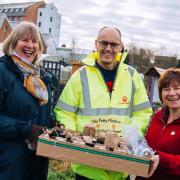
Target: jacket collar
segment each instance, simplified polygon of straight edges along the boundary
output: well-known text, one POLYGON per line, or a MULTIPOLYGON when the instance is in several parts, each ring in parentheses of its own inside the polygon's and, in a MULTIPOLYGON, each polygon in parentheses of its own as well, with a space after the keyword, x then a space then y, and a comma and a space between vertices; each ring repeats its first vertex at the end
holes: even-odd
MULTIPOLYGON (((164 122, 166 125, 168 120, 169 114, 169 109, 167 107, 163 107, 161 111, 161 118, 164 122)), ((176 119, 171 123, 180 123, 180 118, 176 119)))
MULTIPOLYGON (((99 56, 98 52, 94 52, 90 54, 85 57, 81 62, 86 65, 91 66, 95 66, 96 63, 95 63, 99 57, 99 56)), ((119 63, 120 60, 120 64, 124 62, 127 56, 127 52, 122 52, 124 53, 118 53, 117 57, 116 55, 116 59, 119 63)))
POLYGON ((16 74, 22 79, 24 78, 22 73, 12 59, 11 56, 7 55, 4 55, 4 57, 5 63, 10 71, 16 74))

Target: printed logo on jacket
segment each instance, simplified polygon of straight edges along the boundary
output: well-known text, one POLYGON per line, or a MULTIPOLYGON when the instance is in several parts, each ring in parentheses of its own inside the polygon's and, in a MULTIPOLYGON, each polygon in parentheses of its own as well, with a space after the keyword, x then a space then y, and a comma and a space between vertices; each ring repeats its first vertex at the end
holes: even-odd
POLYGON ((129 104, 129 102, 127 96, 122 96, 120 100, 120 104, 129 104))

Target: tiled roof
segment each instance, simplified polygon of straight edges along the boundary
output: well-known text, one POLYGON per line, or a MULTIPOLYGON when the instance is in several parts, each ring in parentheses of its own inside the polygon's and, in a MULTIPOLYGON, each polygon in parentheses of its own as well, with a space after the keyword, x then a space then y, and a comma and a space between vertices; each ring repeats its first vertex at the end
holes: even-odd
POLYGON ((2 25, 2 23, 3 23, 6 16, 5 14, 1 13, 0 14, 0 29, 2 25))
POLYGON ((6 4, 8 3, 4 4, 0 4, 0 9, 1 9, 4 8, 2 9, 6 8, 4 9, 9 8, 26 8, 31 5, 35 3, 36 2, 24 2, 22 3, 10 3, 6 4))
POLYGON ((161 76, 162 74, 166 69, 164 69, 153 66, 154 67, 151 67, 143 74, 148 75, 156 75, 161 76))
POLYGON ((3 9, 2 8, 1 13, 4 13, 8 16, 16 15, 17 16, 23 16, 25 13, 25 8, 5 8, 7 9, 3 9))
POLYGON ((11 15, 16 16, 21 16, 25 15, 25 11, 28 6, 29 8, 29 6, 34 4, 35 3, 37 2, 25 2, 23 3, 12 3, 4 4, 0 4, 0 13, 4 13, 8 16, 13 16, 11 15))
POLYGON ((159 74, 160 76, 165 70, 166 69, 159 68, 154 66, 154 67, 159 74))

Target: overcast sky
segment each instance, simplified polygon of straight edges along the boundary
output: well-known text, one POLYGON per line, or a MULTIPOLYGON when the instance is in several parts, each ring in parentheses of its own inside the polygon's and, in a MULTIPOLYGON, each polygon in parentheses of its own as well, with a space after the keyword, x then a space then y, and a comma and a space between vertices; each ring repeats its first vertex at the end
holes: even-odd
MULTIPOLYGON (((152 48, 154 51, 159 49, 159 53, 171 54, 173 55, 177 54, 180 55, 180 0, 45 0, 46 3, 52 2, 57 8, 59 12, 62 16, 62 21, 60 33, 60 46, 63 44, 70 46, 72 39, 75 39, 76 46, 82 48, 94 49, 94 41, 96 37, 98 31, 101 27, 108 26, 112 26, 116 27, 120 29, 122 33, 122 39, 126 47, 131 43, 139 47, 152 48)), ((27 0, 16 0, 16 2, 27 2, 27 0)), ((6 2, 14 2, 14 0, 6 0, 6 2)))

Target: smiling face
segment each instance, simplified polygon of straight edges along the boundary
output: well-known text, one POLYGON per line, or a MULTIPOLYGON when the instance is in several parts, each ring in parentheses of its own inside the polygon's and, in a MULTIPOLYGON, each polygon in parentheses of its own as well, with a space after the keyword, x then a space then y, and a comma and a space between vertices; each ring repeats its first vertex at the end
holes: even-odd
POLYGON ((98 62, 103 68, 108 69, 112 69, 115 67, 116 63, 116 57, 119 52, 120 52, 121 48, 121 41, 120 32, 119 32, 114 28, 105 28, 100 31, 96 41, 95 44, 98 54, 99 52, 99 57, 98 62))
POLYGON ((35 41, 30 34, 28 37, 21 38, 18 40, 16 45, 14 49, 17 54, 23 58, 33 63, 38 53, 39 47, 39 45, 36 39, 35 41))
POLYGON ((9 35, 4 42, 3 47, 3 52, 6 54, 12 55, 14 50, 19 56, 35 64, 38 64, 38 59, 41 55, 43 51, 43 48, 42 39, 38 29, 34 23, 23 21, 17 25, 9 35))
POLYGON ((178 109, 180 109, 180 84, 178 82, 174 81, 173 82, 169 84, 169 86, 162 89, 162 100, 165 105, 171 110, 178 109))

